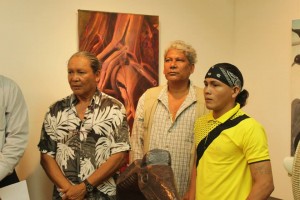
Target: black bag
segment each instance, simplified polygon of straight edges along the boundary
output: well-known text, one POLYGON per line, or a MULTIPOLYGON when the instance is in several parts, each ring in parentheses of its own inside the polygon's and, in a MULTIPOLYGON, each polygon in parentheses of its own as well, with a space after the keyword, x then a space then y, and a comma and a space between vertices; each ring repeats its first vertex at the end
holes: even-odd
POLYGON ((230 128, 236 125, 243 120, 247 118, 249 118, 249 116, 248 116, 244 114, 244 115, 239 116, 234 119, 231 120, 229 119, 222 124, 221 124, 216 127, 204 138, 203 138, 197 146, 197 157, 196 166, 198 166, 199 161, 207 147, 212 143, 214 139, 218 137, 223 130, 230 128))

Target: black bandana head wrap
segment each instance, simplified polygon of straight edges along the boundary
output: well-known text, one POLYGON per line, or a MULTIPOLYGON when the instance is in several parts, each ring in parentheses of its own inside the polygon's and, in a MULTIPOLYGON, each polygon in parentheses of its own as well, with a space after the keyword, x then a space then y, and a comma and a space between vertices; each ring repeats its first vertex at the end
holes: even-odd
POLYGON ((211 67, 208 71, 205 77, 206 78, 213 78, 218 80, 224 83, 230 87, 236 86, 240 88, 242 91, 243 83, 243 77, 241 73, 238 69, 238 68, 231 64, 227 63, 220 63, 211 67))

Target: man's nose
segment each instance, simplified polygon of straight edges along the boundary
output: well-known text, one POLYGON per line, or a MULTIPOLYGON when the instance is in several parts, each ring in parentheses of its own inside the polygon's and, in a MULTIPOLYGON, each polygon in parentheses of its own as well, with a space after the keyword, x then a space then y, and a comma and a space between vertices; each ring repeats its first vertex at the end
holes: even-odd
POLYGON ((177 66, 173 64, 170 66, 170 69, 175 69, 177 66))
POLYGON ((176 60, 173 60, 171 63, 171 64, 170 68, 173 69, 175 69, 177 66, 176 60))
POLYGON ((205 88, 204 86, 204 90, 205 94, 211 94, 211 92, 210 87, 206 86, 205 88))
POLYGON ((76 81, 80 80, 79 79, 79 75, 76 73, 74 73, 71 78, 71 80, 76 81))

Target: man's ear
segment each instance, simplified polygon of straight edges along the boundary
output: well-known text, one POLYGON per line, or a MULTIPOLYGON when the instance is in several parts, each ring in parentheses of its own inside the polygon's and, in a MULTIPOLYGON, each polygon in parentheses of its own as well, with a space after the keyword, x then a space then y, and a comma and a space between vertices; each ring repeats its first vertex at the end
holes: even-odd
POLYGON ((241 90, 239 87, 235 86, 232 88, 233 92, 232 96, 235 98, 237 97, 241 90))
POLYGON ((191 74, 194 72, 195 66, 194 64, 191 64, 191 74))
POLYGON ((96 78, 96 79, 97 84, 100 80, 100 70, 98 70, 95 72, 96 78))

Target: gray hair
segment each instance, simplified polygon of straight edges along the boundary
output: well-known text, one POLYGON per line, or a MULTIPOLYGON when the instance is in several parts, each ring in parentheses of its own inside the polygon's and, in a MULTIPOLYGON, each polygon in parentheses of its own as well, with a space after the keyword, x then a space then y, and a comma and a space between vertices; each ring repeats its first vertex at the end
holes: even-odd
POLYGON ((197 55, 195 50, 192 46, 188 44, 183 41, 179 40, 178 40, 171 42, 170 46, 165 50, 164 58, 165 57, 168 51, 172 49, 175 49, 183 52, 183 53, 187 58, 190 64, 195 64, 197 61, 197 55))
POLYGON ((80 51, 75 53, 70 57, 70 58, 68 62, 74 57, 83 57, 87 58, 90 62, 90 65, 94 73, 96 73, 99 69, 100 71, 102 66, 101 63, 95 55, 87 51, 80 51))

